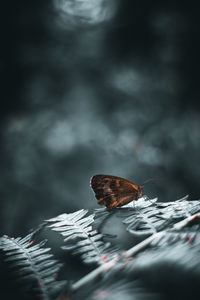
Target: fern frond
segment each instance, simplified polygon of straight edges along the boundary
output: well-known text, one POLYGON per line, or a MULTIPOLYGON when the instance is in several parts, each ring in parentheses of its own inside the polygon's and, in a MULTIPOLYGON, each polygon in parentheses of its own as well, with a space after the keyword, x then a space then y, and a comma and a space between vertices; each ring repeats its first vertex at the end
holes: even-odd
POLYGON ((200 201, 187 201, 188 196, 172 202, 162 203, 158 202, 145 208, 141 206, 140 207, 136 207, 135 211, 132 212, 130 216, 123 221, 126 224, 128 224, 127 230, 133 235, 144 234, 148 234, 150 235, 154 233, 165 229, 177 222, 199 211, 200 211, 200 201))
POLYGON ((177 231, 171 231, 165 232, 165 234, 153 240, 150 245, 151 248, 164 248, 167 246, 172 246, 170 247, 180 244, 187 244, 194 245, 198 234, 196 230, 186 229, 187 230, 177 231))
POLYGON ((14 281, 17 285, 17 287, 22 288, 23 292, 26 293, 28 298, 29 294, 35 299, 41 299, 48 300, 60 292, 66 283, 65 281, 56 281, 55 278, 56 275, 60 269, 62 264, 58 263, 58 261, 53 258, 53 254, 49 253, 50 248, 42 248, 47 241, 43 241, 38 244, 34 244, 32 239, 34 234, 33 232, 25 237, 11 238, 7 236, 0 237, 0 251, 2 259, 4 266, 9 270, 12 275, 14 281))
POLYGON ((159 209, 162 215, 162 218, 169 219, 167 218, 180 219, 187 217, 196 213, 199 211, 200 211, 200 203, 198 200, 188 201, 188 196, 185 196, 185 197, 175 201, 174 202, 158 203, 156 205, 159 209))
POLYGON ((132 235, 143 239, 146 237, 161 231, 170 229, 174 224, 200 211, 200 201, 196 200, 188 201, 188 195, 182 198, 175 201, 162 203, 163 202, 157 202, 157 199, 147 199, 144 197, 137 201, 135 207, 128 207, 117 208, 109 212, 104 209, 100 208, 95 210, 95 222, 99 223, 99 228, 103 226, 111 215, 114 215, 122 219, 122 221, 127 227, 127 231, 132 235))
POLYGON ((93 230, 92 224, 94 221, 94 214, 87 216, 88 210, 83 209, 73 213, 59 215, 58 217, 47 220, 47 222, 53 224, 48 225, 52 230, 60 232, 63 237, 64 235, 64 242, 68 242, 68 245, 61 247, 65 250, 72 250, 72 254, 80 254, 82 258, 85 263, 102 263, 105 259, 105 255, 109 255, 109 252, 113 252, 111 250, 110 243, 105 243, 103 240, 103 235, 99 233, 95 230, 93 230))
POLYGON ((152 199, 147 199, 144 197, 137 202, 135 207, 127 207, 117 208, 109 212, 105 210, 101 209, 95 209, 95 221, 101 224, 105 223, 111 214, 113 214, 121 218, 123 223, 127 225, 127 231, 136 236, 142 236, 151 235, 158 231, 158 226, 160 226, 160 223, 167 223, 166 226, 172 221, 168 220, 158 219, 157 217, 160 212, 158 208, 157 210, 155 204, 158 198, 152 199))

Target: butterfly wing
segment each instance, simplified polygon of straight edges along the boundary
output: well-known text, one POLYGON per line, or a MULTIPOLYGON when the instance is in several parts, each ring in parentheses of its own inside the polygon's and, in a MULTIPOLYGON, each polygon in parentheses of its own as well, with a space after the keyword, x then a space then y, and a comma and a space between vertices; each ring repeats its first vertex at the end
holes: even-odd
POLYGON ((96 175, 91 178, 91 179, 90 183, 98 202, 98 204, 103 205, 105 205, 109 210, 116 207, 124 205, 132 201, 132 200, 136 200, 141 196, 141 192, 140 187, 125 179, 119 177, 108 175, 96 175))

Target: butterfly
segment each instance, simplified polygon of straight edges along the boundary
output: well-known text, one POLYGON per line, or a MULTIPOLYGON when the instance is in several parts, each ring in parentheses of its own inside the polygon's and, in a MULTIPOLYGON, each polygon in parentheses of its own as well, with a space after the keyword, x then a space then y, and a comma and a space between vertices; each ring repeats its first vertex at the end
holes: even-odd
POLYGON ((95 196, 98 202, 98 204, 106 206, 108 210, 125 205, 133 200, 138 200, 141 196, 142 198, 143 190, 143 186, 138 186, 133 183, 132 182, 120 177, 109 175, 96 175, 91 178, 90 183, 91 187, 93 190, 95 194, 95 196))

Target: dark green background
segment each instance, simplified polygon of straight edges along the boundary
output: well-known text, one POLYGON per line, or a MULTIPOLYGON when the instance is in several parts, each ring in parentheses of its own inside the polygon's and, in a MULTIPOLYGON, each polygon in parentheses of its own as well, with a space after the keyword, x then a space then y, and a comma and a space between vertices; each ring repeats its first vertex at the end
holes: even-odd
POLYGON ((121 176, 140 184, 152 177, 156 178, 156 183, 146 186, 145 193, 150 197, 158 196, 160 201, 174 200, 189 193, 192 199, 196 199, 200 196, 199 173, 200 154, 199 83, 199 9, 195 2, 179 1, 97 1, 73 2, 74 7, 64 6, 64 1, 44 1, 5 1, 1 6, 1 69, 0 146, 1 155, 0 168, 0 222, 1 234, 18 235, 24 234, 43 220, 55 216, 60 213, 69 212, 82 208, 93 208, 98 206, 89 187, 89 178, 96 173, 103 173, 121 176))

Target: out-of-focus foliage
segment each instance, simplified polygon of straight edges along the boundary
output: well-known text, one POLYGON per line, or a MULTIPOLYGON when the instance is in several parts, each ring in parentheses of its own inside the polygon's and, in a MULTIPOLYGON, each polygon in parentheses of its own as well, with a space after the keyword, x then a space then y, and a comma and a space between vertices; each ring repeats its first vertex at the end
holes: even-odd
POLYGON ((199 72, 199 16, 197 7, 185 1, 138 1, 105 1, 101 0, 87 1, 76 0, 24 1, 3 2, 1 9, 1 18, 3 33, 1 37, 1 62, 2 74, 0 135, 1 143, 0 178, 1 199, 0 204, 0 227, 3 234, 14 235, 16 229, 22 234, 43 220, 67 210, 77 210, 81 208, 93 208, 97 205, 89 189, 89 178, 96 173, 105 173, 125 177, 139 184, 151 177, 157 178, 157 183, 145 187, 146 194, 150 197, 159 196, 159 201, 171 200, 175 197, 179 198, 189 192, 194 200, 200 192, 198 181, 199 173, 199 130, 200 126, 199 107, 199 88, 197 81, 199 72))
POLYGON ((4 299, 11 299, 15 298, 26 299, 37 299, 46 300, 55 299, 66 285, 66 281, 56 281, 55 278, 60 269, 61 265, 57 260, 53 258, 53 254, 49 253, 50 248, 44 248, 45 241, 35 244, 33 240, 33 234, 30 234, 23 238, 10 238, 7 236, 0 237, 0 264, 1 268, 0 277, 1 281, 0 285, 1 287, 0 291, 1 295, 4 299))

